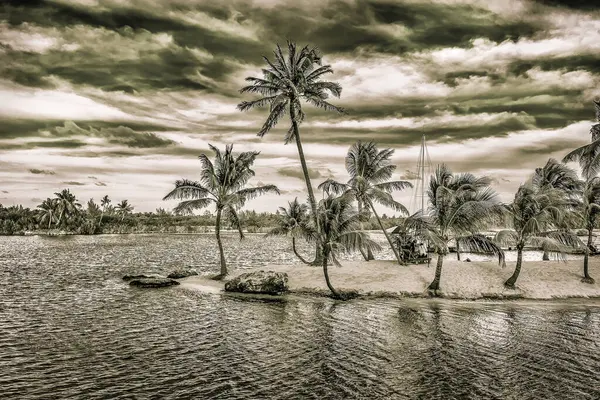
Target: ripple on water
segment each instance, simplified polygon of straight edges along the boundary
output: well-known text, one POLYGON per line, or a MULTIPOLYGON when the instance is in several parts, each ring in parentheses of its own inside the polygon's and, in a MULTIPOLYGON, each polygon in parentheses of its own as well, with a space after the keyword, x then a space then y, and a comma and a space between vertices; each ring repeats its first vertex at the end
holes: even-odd
MULTIPOLYGON (((174 268, 191 265, 203 272, 215 271, 217 249, 211 235, 117 235, 113 236, 53 238, 36 237, 0 238, 0 381, 3 399, 207 398, 224 399, 288 399, 292 398, 423 399, 600 399, 597 374, 600 369, 600 307, 596 305, 566 305, 526 303, 469 303, 416 300, 358 300, 342 303, 319 299, 289 297, 280 301, 186 290, 184 286, 165 290, 141 290, 130 288, 120 276, 141 271, 164 274, 174 268)), ((270 238, 266 247, 263 237, 251 235, 244 242, 227 235, 228 262, 239 269, 269 263, 293 263, 286 238, 270 238)), ((310 255, 309 246, 301 249, 310 255)))

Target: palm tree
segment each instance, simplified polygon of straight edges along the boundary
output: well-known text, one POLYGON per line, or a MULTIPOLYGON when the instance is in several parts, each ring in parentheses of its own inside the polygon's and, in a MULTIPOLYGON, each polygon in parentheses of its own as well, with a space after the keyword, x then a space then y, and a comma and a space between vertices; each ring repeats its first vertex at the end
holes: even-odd
POLYGON ((360 230, 362 216, 356 212, 352 205, 354 198, 349 195, 343 195, 339 197, 331 195, 321 201, 319 205, 319 222, 321 227, 320 236, 320 242, 322 245, 322 263, 325 280, 328 287, 332 293, 333 297, 337 299, 346 299, 347 297, 340 293, 332 286, 328 272, 328 263, 331 262, 338 266, 341 266, 335 255, 341 252, 348 252, 353 251, 359 248, 371 248, 379 251, 380 246, 371 240, 366 233, 360 230))
MULTIPOLYGON (((535 172, 530 181, 533 187, 538 189, 553 188, 562 191, 565 197, 565 200, 569 200, 566 205, 568 206, 568 211, 575 212, 575 207, 581 203, 580 199, 582 194, 583 183, 579 178, 574 170, 552 158, 551 157, 543 168, 536 168, 535 172)), ((546 261, 550 259, 548 250, 543 250, 543 260, 546 261)), ((572 218, 568 218, 564 221, 579 219, 573 215, 572 218)), ((569 225, 565 225, 563 229, 568 229, 569 225)))
MULTIPOLYGON (((269 106, 269 115, 257 135, 261 137, 268 133, 285 114, 289 113, 291 125, 285 137, 285 144, 295 140, 307 189, 311 209, 317 232, 319 231, 319 222, 317 216, 317 206, 304 155, 299 128, 305 117, 302 107, 302 101, 322 109, 342 113, 343 109, 332 104, 327 101, 329 95, 340 97, 342 89, 340 85, 334 82, 320 80, 324 75, 333 73, 331 65, 321 65, 321 55, 317 49, 306 46, 298 50, 296 44, 288 41, 288 53, 286 57, 278 44, 275 50, 273 62, 265 56, 262 57, 268 66, 262 70, 263 78, 247 77, 245 80, 252 83, 242 88, 240 93, 254 93, 264 96, 256 100, 241 102, 238 106, 239 110, 244 111, 269 106)), ((319 254, 319 245, 317 241, 317 254, 319 254)))
POLYGON ((513 230, 502 230, 497 232, 495 241, 503 245, 515 245, 517 249, 517 259, 515 269, 512 275, 504 284, 507 288, 514 288, 522 267, 523 250, 526 245, 532 245, 557 255, 563 255, 566 248, 571 247, 575 248, 579 246, 580 242, 576 235, 565 229, 567 211, 570 206, 570 202, 563 191, 552 187, 538 187, 530 183, 526 183, 519 188, 512 203, 505 206, 505 210, 513 227, 513 230))
MULTIPOLYGON (((357 200, 359 214, 363 215, 363 207, 366 206, 375 216, 378 223, 399 263, 404 264, 391 238, 385 229, 375 208, 374 203, 389 207, 407 216, 409 211, 400 203, 394 200, 391 194, 394 191, 412 187, 412 184, 406 181, 388 181, 397 167, 391 163, 390 157, 395 153, 393 149, 378 150, 376 144, 372 141, 365 143, 359 141, 351 146, 346 157, 346 169, 351 178, 344 184, 329 179, 318 186, 327 192, 340 193, 347 193, 357 200)), ((368 261, 369 257, 363 253, 363 257, 368 261)))
POLYGON ((102 211, 100 216, 99 225, 102 223, 103 216, 106 211, 107 213, 108 207, 110 207, 111 200, 108 195, 106 195, 101 199, 101 203, 102 211))
POLYGON ((428 287, 431 294, 437 296, 440 289, 440 283, 444 257, 448 252, 448 246, 450 242, 457 242, 463 251, 479 252, 498 255, 499 263, 504 263, 504 252, 491 240, 479 233, 487 228, 490 222, 499 215, 501 208, 498 202, 496 193, 490 188, 491 179, 487 177, 476 177, 470 173, 458 174, 453 174, 447 166, 443 164, 438 166, 430 181, 427 193, 429 204, 428 216, 417 213, 412 215, 407 223, 412 222, 412 227, 417 237, 427 240, 434 248, 438 256, 434 279, 428 287))
POLYGON ((118 203, 115 209, 118 215, 121 215, 121 222, 123 221, 125 216, 133 211, 134 207, 125 199, 118 203))
POLYGON ((307 261, 297 252, 296 245, 296 238, 301 238, 310 239, 314 238, 314 229, 309 222, 308 205, 299 203, 296 197, 292 202, 288 202, 288 207, 279 207, 279 212, 276 216, 277 226, 270 231, 267 235, 291 235, 292 239, 292 249, 297 258, 305 264, 311 264, 307 261))
POLYGON ((203 209, 211 204, 215 204, 216 212, 216 223, 215 232, 220 254, 220 275, 215 278, 223 278, 228 274, 220 232, 223 213, 237 228, 242 239, 243 235, 237 212, 244 205, 246 201, 266 193, 280 193, 275 185, 267 185, 249 188, 245 188, 248 181, 256 174, 251 168, 259 152, 242 152, 236 158, 232 152, 233 145, 227 145, 223 153, 214 146, 209 144, 210 149, 215 153, 214 163, 210 161, 207 155, 203 154, 199 156, 202 167, 200 173, 200 181, 182 180, 175 181, 175 188, 162 199, 165 200, 175 199, 184 200, 173 209, 176 214, 203 209))
POLYGON ((63 222, 67 221, 71 218, 78 215, 81 209, 81 205, 80 204, 73 193, 71 193, 69 189, 64 189, 60 192, 54 193, 57 198, 53 200, 55 200, 57 206, 57 210, 59 215, 57 221, 57 226, 63 222), (64 216, 66 219, 62 220, 64 216))
POLYGON ((39 211, 40 224, 45 224, 47 220, 48 223, 48 230, 50 230, 52 221, 56 220, 57 209, 57 205, 55 199, 48 198, 39 205, 37 207, 39 211))
MULTIPOLYGON (((575 149, 564 157, 563 162, 579 161, 585 183, 581 207, 581 215, 588 231, 588 237, 584 255, 584 276, 581 282, 594 284, 595 280, 589 275, 589 258, 590 248, 593 242, 593 230, 595 226, 595 222, 600 206, 600 196, 598 196, 598 192, 600 185, 598 174, 600 171, 600 123, 592 126, 590 131, 591 137, 591 143, 575 149)), ((600 122, 600 101, 594 101, 597 122, 600 122)))

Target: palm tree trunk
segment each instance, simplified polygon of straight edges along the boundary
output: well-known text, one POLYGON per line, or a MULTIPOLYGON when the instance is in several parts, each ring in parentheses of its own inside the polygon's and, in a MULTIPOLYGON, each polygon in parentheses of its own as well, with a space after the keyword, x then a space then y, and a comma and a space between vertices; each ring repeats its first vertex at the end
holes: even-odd
POLYGON ((592 246, 593 240, 593 227, 589 227, 588 230, 588 237, 587 244, 584 255, 584 276, 582 280, 580 280, 584 283, 594 284, 595 280, 589 275, 589 259, 590 247, 592 246))
MULTIPOLYGON (((363 225, 362 218, 363 206, 361 201, 358 201, 358 212, 361 219, 360 224, 360 232, 364 231, 364 227, 363 225)), ((359 246, 359 250, 365 261, 370 261, 369 254, 366 254, 362 246, 359 246)), ((370 251, 369 247, 366 251, 370 251)))
POLYGON ((522 256, 523 246, 518 244, 517 249, 517 259, 515 269, 512 275, 504 284, 504 286, 510 289, 514 289, 515 288, 515 284, 517 280, 521 270, 522 262, 522 256))
POLYGON ((542 258, 543 261, 548 261, 550 260, 548 251, 546 250, 544 250, 542 258))
POLYGON ((318 265, 321 261, 322 254, 319 236, 320 234, 320 230, 317 209, 317 205, 308 170, 306 163, 302 145, 297 121, 295 119, 295 113, 292 104, 290 104, 290 115, 292 122, 292 127, 294 132, 297 148, 305 182, 306 183, 311 211, 313 215, 313 219, 317 233, 316 252, 315 260, 312 264, 318 265))
POLYGON ((459 242, 457 238, 456 241, 456 246, 457 260, 459 261, 461 260, 460 255, 460 251, 459 242))
POLYGON ((369 201, 369 205, 377 220, 379 225, 383 232, 400 266, 401 265, 405 265, 405 264, 402 260, 389 235, 383 226, 383 225, 372 203, 372 202, 369 201))
POLYGON ((444 256, 443 252, 438 252, 438 257, 437 262, 434 279, 428 287, 429 292, 434 296, 438 296, 439 294, 440 283, 444 256))
POLYGON ((343 298, 340 295, 332 285, 329 278, 328 271, 328 266, 327 262, 328 256, 327 254, 323 254, 322 257, 322 263, 324 275, 326 282, 327 285, 332 294, 335 299, 339 299, 343 298))
POLYGON ((228 274, 224 252, 220 234, 221 220, 222 209, 218 208, 217 212, 216 219, 215 233, 219 249, 220 259, 220 275, 217 277, 220 279, 224 278, 228 274))
POLYGON ((294 253, 299 260, 305 264, 310 265, 310 263, 303 258, 297 251, 296 246, 295 237, 292 237, 292 248, 294 253))

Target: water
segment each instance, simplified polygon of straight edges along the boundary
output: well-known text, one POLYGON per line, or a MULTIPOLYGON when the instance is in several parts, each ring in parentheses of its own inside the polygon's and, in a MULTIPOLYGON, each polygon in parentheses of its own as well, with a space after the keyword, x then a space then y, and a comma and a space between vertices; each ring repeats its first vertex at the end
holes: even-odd
MULTIPOLYGON (((293 297, 274 300, 193 291, 179 287, 154 290, 131 288, 120 279, 124 274, 144 271, 162 273, 190 264, 203 271, 215 270, 216 246, 210 235, 125 235, 113 236, 49 238, 45 237, 0 237, 0 399, 180 399, 185 398, 220 399, 600 399, 600 302, 545 303, 523 302, 494 303, 423 300, 357 300, 343 303, 321 298, 293 297)), ((243 243, 231 236, 226 239, 230 264, 240 268, 263 265, 268 262, 293 263, 287 239, 249 236, 243 243)))

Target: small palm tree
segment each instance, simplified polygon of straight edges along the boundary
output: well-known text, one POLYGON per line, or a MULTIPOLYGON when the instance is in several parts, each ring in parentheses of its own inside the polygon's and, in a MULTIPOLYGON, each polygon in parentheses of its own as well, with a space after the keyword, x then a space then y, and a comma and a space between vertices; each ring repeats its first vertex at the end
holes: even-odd
POLYGON ((575 248, 579 247, 580 242, 576 235, 572 234, 565 226, 566 221, 565 217, 570 203, 564 192, 552 187, 545 187, 541 188, 529 183, 519 188, 512 203, 504 207, 513 228, 512 230, 502 230, 497 232, 495 241, 503 245, 515 245, 517 249, 517 259, 515 269, 512 275, 504 284, 507 288, 513 289, 521 271, 523 250, 526 245, 532 245, 555 255, 564 255, 564 251, 570 247, 575 248))
POLYGON ((121 215, 121 222, 123 221, 125 216, 129 214, 133 211, 134 207, 125 199, 126 200, 122 200, 120 203, 119 202, 115 208, 117 215, 121 215))
MULTIPOLYGON (((375 216, 379 225, 399 263, 404 264, 390 236, 385 229, 375 208, 374 203, 389 207, 407 216, 408 212, 405 206, 393 199, 391 192, 413 187, 408 181, 390 181, 396 166, 392 164, 391 160, 394 150, 388 148, 379 151, 375 143, 371 141, 366 143, 359 141, 351 146, 346 157, 346 168, 350 177, 347 183, 343 184, 330 179, 322 183, 319 188, 332 193, 345 193, 357 200, 359 214, 363 214, 363 208, 367 207, 375 216)), ((368 260, 370 256, 363 253, 363 257, 368 260)))
POLYGON ((370 248, 376 250, 380 249, 379 245, 371 240, 366 233, 360 230, 360 224, 362 216, 356 212, 352 205, 354 198, 348 195, 343 195, 339 197, 331 195, 321 201, 319 205, 319 222, 321 227, 320 238, 322 245, 322 263, 325 280, 328 287, 332 293, 333 297, 339 299, 344 299, 348 297, 340 293, 332 286, 328 272, 328 263, 331 262, 336 265, 340 265, 336 255, 341 252, 349 252, 354 251, 360 248, 370 248))
POLYGON ((41 203, 41 204, 37 206, 39 214, 39 218, 40 224, 45 225, 47 221, 48 226, 48 230, 50 230, 53 221, 57 220, 57 204, 55 199, 48 198, 41 203))
POLYGON ((109 207, 110 207, 111 201, 111 200, 108 195, 106 195, 101 199, 101 203, 102 211, 100 216, 99 225, 102 223, 103 215, 107 212, 109 207))
POLYGON ((232 153, 233 145, 227 145, 224 152, 209 144, 210 149, 215 153, 214 164, 205 153, 199 156, 202 167, 200 173, 200 181, 181 180, 175 181, 175 188, 162 199, 165 200, 175 199, 184 200, 173 209, 176 214, 191 212, 205 208, 214 203, 216 210, 216 223, 215 232, 220 254, 220 275, 216 278, 224 278, 228 273, 220 234, 222 214, 238 227, 240 238, 244 237, 237 212, 248 200, 267 193, 280 193, 275 185, 266 185, 258 187, 245 188, 248 181, 256 174, 251 168, 259 152, 242 152, 237 157, 232 153))
POLYGON ((478 252, 497 255, 500 263, 504 263, 504 252, 491 240, 479 233, 487 228, 490 223, 499 215, 501 209, 496 194, 490 187, 491 179, 487 177, 476 177, 470 173, 458 174, 453 174, 447 166, 443 164, 438 166, 430 181, 429 188, 427 192, 429 203, 428 215, 414 214, 409 219, 412 223, 417 236, 426 240, 434 247, 438 256, 434 279, 428 287, 431 294, 437 296, 440 289, 440 283, 444 257, 448 252, 448 246, 450 242, 457 242, 463 251, 478 252))
POLYGON ((263 78, 247 77, 245 80, 252 83, 242 88, 240 93, 254 93, 264 96, 256 100, 241 102, 238 106, 239 110, 244 111, 269 106, 269 115, 257 135, 262 137, 273 129, 277 122, 287 114, 290 116, 291 125, 285 137, 286 144, 294 140, 296 144, 306 185, 314 223, 318 232, 317 205, 311 183, 302 145, 299 128, 305 117, 301 102, 306 102, 316 107, 326 110, 340 113, 344 110, 326 101, 330 95, 340 97, 342 89, 340 85, 334 82, 322 81, 322 77, 333 72, 331 65, 321 65, 321 56, 318 49, 306 46, 299 50, 294 42, 288 42, 288 55, 284 55, 283 51, 279 45, 275 48, 273 61, 263 56, 264 61, 268 64, 266 68, 262 69, 263 78))
MULTIPOLYGON (((598 175, 600 171, 600 123, 592 126, 590 131, 591 139, 591 143, 583 146, 572 151, 564 157, 563 162, 578 161, 580 165, 585 184, 580 210, 580 214, 584 221, 588 234, 587 245, 585 249, 584 260, 584 276, 581 282, 594 284, 595 280, 589 275, 589 254, 593 239, 593 231, 600 204, 599 190, 600 186, 598 175)), ((600 101, 594 101, 597 122, 600 122, 600 101)))
POLYGON ((296 197, 292 202, 288 202, 288 207, 279 207, 279 212, 276 216, 276 220, 277 226, 270 231, 267 235, 290 235, 292 239, 292 249, 297 258, 305 264, 311 264, 301 256, 296 249, 296 238, 313 239, 315 232, 309 221, 308 205, 299 203, 296 197))
POLYGON ((66 223, 72 218, 78 215, 81 210, 81 206, 73 193, 71 193, 69 189, 64 189, 60 192, 55 192, 56 199, 54 199, 56 203, 58 214, 57 225, 60 225, 62 223, 66 223))

